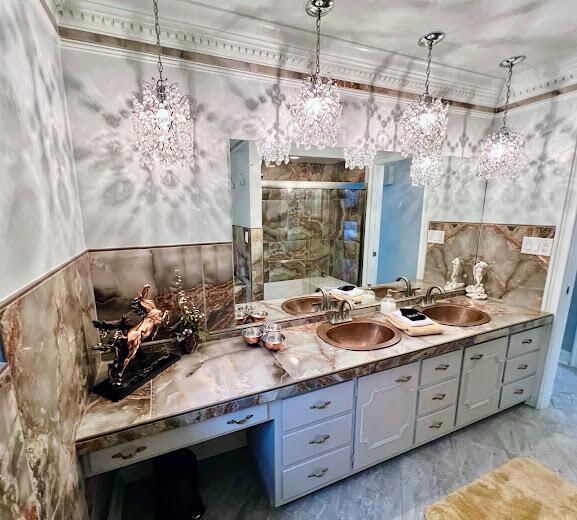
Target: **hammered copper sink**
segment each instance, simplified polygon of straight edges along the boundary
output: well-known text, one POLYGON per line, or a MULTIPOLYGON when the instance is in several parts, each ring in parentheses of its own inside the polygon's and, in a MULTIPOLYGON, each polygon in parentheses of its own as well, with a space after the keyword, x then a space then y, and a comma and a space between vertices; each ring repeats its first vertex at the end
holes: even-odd
POLYGON ((422 309, 424 314, 437 323, 450 326, 467 327, 482 325, 491 321, 491 317, 483 311, 473 308, 454 304, 445 303, 438 304, 422 309))
POLYGON ((282 310, 290 314, 295 315, 311 314, 317 312, 322 304, 322 296, 304 296, 302 297, 293 298, 283 302, 281 306, 282 310))
POLYGON ((375 350, 393 346, 401 340, 401 335, 397 330, 382 323, 367 319, 356 319, 350 322, 333 325, 329 323, 324 323, 319 326, 317 330, 318 336, 324 341, 329 344, 342 349, 358 351, 364 351, 375 350))

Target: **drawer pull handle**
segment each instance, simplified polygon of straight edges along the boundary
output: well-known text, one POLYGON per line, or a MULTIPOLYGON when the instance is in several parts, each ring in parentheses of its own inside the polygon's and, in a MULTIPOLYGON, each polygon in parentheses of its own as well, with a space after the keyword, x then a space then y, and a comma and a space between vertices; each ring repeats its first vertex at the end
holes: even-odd
POLYGON ((133 458, 139 453, 147 449, 146 448, 145 446, 139 446, 129 453, 126 454, 121 452, 112 455, 112 458, 115 459, 119 458, 123 460, 129 460, 133 458))
POLYGON ((440 371, 444 371, 448 369, 451 366, 448 364, 440 364, 434 369, 440 371))
POLYGON ((435 394, 437 395, 433 396, 432 400, 444 400, 446 396, 446 394, 445 393, 441 393, 439 394, 435 394))
POLYGON ((314 472, 308 475, 309 478, 320 478, 324 476, 329 470, 329 468, 321 468, 323 469, 318 469, 314 472))
POLYGON ((526 370, 528 368, 528 364, 521 364, 518 366, 518 370, 526 370))
POLYGON ((395 381, 398 383, 404 383, 410 381, 412 378, 412 376, 401 376, 395 381))
POLYGON ((523 344, 531 344, 533 341, 533 339, 525 339, 527 340, 523 340, 522 343, 523 344))
POLYGON ((245 423, 249 420, 255 415, 252 414, 250 414, 248 415, 242 419, 232 419, 226 422, 228 423, 226 424, 233 425, 233 424, 240 425, 245 423))
POLYGON ((522 395, 524 393, 524 389, 518 389, 514 391, 513 394, 518 395, 522 395))
POLYGON ((330 438, 330 435, 326 434, 322 435, 320 435, 309 441, 309 444, 313 445, 316 444, 318 445, 323 444, 330 438))
POLYGON ((434 423, 429 426, 430 429, 439 429, 444 423, 443 421, 439 421, 434 423))
POLYGON ((474 360, 479 360, 483 358, 484 356, 485 355, 481 353, 479 354, 474 355, 469 359, 474 360))
POLYGON ((324 401, 322 402, 316 403, 310 406, 310 409, 316 409, 320 410, 325 409, 333 402, 331 401, 324 401))

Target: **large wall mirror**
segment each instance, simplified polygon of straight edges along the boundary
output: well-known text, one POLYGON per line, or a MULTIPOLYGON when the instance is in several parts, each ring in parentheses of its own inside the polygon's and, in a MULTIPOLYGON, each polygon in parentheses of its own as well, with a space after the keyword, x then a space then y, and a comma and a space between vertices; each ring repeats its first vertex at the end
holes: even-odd
POLYGON ((367 287, 370 283, 378 298, 382 298, 390 288, 396 296, 401 294, 405 284, 396 281, 400 276, 408 277, 417 288, 425 289, 431 285, 445 285, 450 279, 456 264, 460 264, 459 282, 468 284, 478 252, 479 224, 482 220, 485 183, 474 178, 469 158, 445 157, 443 161, 444 177, 438 186, 424 188, 411 185, 411 159, 404 159, 397 152, 378 151, 373 168, 346 170, 343 148, 328 148, 320 150, 291 149, 289 164, 267 165, 261 162, 255 141, 231 140, 229 161, 231 177, 235 299, 237 310, 247 304, 266 309, 271 320, 315 311, 302 297, 314 294, 320 288, 331 289, 349 285, 367 287), (288 305, 287 302, 301 299, 301 305, 288 305))

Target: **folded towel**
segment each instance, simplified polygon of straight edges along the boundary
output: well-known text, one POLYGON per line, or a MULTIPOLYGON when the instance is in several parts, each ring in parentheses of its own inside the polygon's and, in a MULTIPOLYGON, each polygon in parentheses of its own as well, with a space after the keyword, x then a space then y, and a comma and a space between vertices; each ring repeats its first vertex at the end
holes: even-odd
POLYGON ((434 322, 430 325, 422 327, 412 327, 399 322, 395 317, 393 312, 390 314, 386 315, 386 319, 395 327, 404 332, 410 336, 421 336, 438 334, 442 334, 444 330, 442 326, 434 322))
POLYGON ((426 316, 421 314, 421 316, 424 316, 424 319, 412 320, 408 318, 403 315, 400 309, 391 313, 398 322, 410 327, 415 327, 415 328, 433 325, 435 322, 426 316))
POLYGON ((330 291, 330 296, 338 300, 351 300, 355 303, 361 303, 362 299, 363 290, 359 288, 356 288, 349 291, 344 291, 335 288, 330 291))

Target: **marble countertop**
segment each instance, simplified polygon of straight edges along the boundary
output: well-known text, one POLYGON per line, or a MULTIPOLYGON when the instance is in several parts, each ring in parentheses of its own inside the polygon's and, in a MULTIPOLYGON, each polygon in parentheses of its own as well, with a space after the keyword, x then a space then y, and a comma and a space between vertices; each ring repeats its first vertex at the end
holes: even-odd
MULTIPOLYGON (((451 298, 451 302, 479 308, 489 313, 492 319, 489 323, 475 327, 445 327, 443 335, 412 337, 402 334, 401 342, 391 347, 379 350, 362 352, 339 349, 324 342, 315 334, 319 323, 309 323, 285 329, 286 341, 282 351, 272 353, 263 348, 246 346, 241 338, 237 337, 206 343, 196 352, 187 356, 119 403, 114 403, 92 394, 77 433, 77 449, 79 454, 85 454, 93 451, 259 404, 294 395, 428 357, 455 350, 552 321, 552 315, 495 300, 474 301, 462 296, 451 298)), ((380 321, 387 321, 380 313, 371 312, 362 316, 380 321)))

